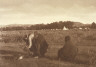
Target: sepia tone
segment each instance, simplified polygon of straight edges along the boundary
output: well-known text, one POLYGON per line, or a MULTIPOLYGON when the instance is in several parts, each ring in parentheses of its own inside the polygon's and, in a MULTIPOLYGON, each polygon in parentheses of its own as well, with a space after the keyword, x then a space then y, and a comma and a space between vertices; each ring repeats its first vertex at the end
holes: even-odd
POLYGON ((0 67, 96 67, 96 31, 96 1, 94 0, 48 0, 0 0, 0 67))

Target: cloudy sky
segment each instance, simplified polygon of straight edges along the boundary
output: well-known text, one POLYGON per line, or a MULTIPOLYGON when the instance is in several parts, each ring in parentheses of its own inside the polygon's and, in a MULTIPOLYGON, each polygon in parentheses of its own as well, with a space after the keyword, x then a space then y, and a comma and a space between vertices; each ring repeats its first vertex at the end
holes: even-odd
POLYGON ((42 23, 46 24, 47 23, 51 23, 57 21, 75 21, 85 23, 89 23, 96 22, 96 0, 0 0, 0 25, 13 24, 35 24, 42 23))

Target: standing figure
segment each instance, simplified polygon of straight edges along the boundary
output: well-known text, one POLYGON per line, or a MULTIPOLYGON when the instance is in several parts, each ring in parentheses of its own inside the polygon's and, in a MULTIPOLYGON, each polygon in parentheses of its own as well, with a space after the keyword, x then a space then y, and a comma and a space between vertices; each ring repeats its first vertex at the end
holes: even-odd
POLYGON ((33 56, 35 57, 38 56, 36 57, 41 57, 45 56, 46 51, 47 53, 48 45, 45 39, 41 34, 36 31, 35 32, 29 35, 28 38, 26 42, 28 45, 29 50, 32 52, 33 52, 33 56))
POLYGON ((74 45, 73 44, 71 40, 70 36, 66 36, 65 39, 65 43, 63 47, 58 51, 58 59, 64 60, 68 60, 66 61, 70 60, 70 61, 74 60, 78 52, 78 48, 74 45))

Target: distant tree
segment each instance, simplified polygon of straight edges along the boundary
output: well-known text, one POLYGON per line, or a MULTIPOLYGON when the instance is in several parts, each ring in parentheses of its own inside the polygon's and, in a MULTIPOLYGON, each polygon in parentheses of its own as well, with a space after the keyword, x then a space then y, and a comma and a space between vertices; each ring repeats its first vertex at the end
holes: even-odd
POLYGON ((67 29, 72 29, 73 27, 73 25, 74 23, 70 21, 68 21, 65 23, 65 27, 69 28, 67 29))
POLYGON ((91 25, 92 30, 93 29, 96 29, 96 23, 94 21, 91 25))

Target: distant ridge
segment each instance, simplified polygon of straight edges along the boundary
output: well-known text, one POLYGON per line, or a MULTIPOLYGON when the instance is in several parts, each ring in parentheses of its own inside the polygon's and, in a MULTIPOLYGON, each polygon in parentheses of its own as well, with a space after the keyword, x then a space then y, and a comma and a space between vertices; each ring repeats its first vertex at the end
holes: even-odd
POLYGON ((74 22, 74 25, 72 26, 78 26, 76 27, 84 26, 84 24, 79 22, 74 22))
POLYGON ((73 26, 79 27, 84 26, 88 26, 92 24, 85 24, 78 22, 74 22, 74 25, 73 26))
POLYGON ((27 26, 31 26, 33 24, 9 24, 11 25, 6 25, 6 27, 17 27, 20 26, 18 27, 27 26))
MULTIPOLYGON (((35 24, 10 24, 8 25, 0 25, 0 29, 2 27, 29 27, 35 24)), ((90 24, 84 24, 80 22, 75 22, 71 21, 69 22, 73 22, 73 28, 74 26, 78 27, 92 25, 90 24)), ((36 23, 35 25, 37 25, 36 23)), ((66 22, 66 21, 65 20, 65 22, 66 22)))

